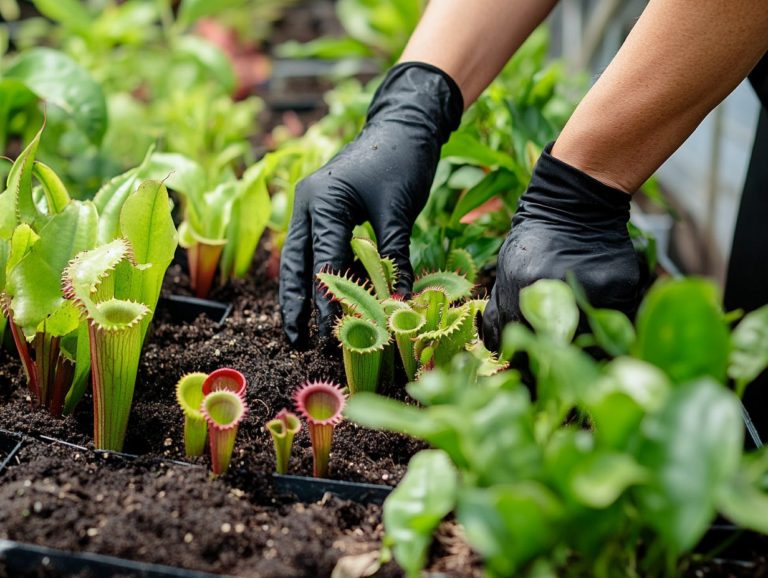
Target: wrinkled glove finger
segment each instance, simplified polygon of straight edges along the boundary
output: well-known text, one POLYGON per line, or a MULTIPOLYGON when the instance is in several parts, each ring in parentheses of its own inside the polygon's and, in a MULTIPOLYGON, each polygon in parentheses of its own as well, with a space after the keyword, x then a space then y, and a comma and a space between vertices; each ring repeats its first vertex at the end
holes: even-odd
POLYGON ((486 306, 483 314, 482 321, 478 326, 479 335, 487 349, 492 352, 496 353, 500 352, 501 325, 496 288, 494 285, 489 301, 486 306))
MULTIPOLYGON (((314 263, 313 268, 314 274, 327 270, 337 273, 345 273, 352 261, 352 255, 350 243, 355 224, 352 220, 353 210, 340 198, 327 202, 319 202, 313 208, 311 217, 312 223, 314 263)), ((334 324, 339 315, 339 307, 324 293, 326 292, 315 282, 315 302, 318 312, 317 320, 319 336, 324 339, 331 336, 334 324)))
POLYGON ((410 297, 414 276, 412 265, 410 261, 410 240, 412 227, 404 215, 399 216, 395 215, 380 215, 371 217, 371 222, 378 241, 379 255, 392 259, 396 267, 397 272, 395 281, 394 292, 406 298, 410 297))
POLYGON ((312 264, 312 238, 311 223, 306 204, 300 202, 297 194, 297 201, 281 255, 279 289, 279 300, 284 332, 290 343, 297 348, 307 346, 309 319, 311 314, 312 264))

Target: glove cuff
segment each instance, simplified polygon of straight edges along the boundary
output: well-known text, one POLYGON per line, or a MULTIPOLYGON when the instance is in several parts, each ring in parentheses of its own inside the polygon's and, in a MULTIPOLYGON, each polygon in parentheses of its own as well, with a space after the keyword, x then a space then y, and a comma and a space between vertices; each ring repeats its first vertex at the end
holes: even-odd
POLYGON ((390 69, 375 93, 368 111, 367 122, 392 119, 409 124, 422 125, 429 129, 441 145, 447 141, 451 133, 460 125, 464 104, 460 88, 452 78, 445 72, 431 64, 420 62, 405 62, 396 65, 390 69))
POLYGON ((550 143, 545 148, 534 169, 530 183, 520 202, 521 207, 534 212, 538 210, 555 211, 563 215, 584 216, 593 221, 621 219, 625 221, 629 219, 630 205, 630 194, 607 185, 578 169, 550 155, 554 143, 550 143))

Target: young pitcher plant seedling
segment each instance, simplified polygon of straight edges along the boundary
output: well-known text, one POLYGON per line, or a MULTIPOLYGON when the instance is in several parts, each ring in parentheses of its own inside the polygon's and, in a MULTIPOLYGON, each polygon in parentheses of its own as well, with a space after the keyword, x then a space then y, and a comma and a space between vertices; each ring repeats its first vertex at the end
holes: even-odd
POLYGON ((308 425, 313 453, 314 477, 326 477, 328 473, 328 467, 334 427, 341 421, 346 399, 341 390, 340 386, 331 382, 316 381, 314 382, 307 382, 296 390, 293 396, 297 411, 304 417, 308 425))
POLYGON ((207 423, 210 444, 212 472, 216 476, 223 475, 229 467, 239 425, 245 417, 248 408, 243 398, 232 391, 226 390, 220 390, 207 394, 203 400, 200 411, 207 423))
POLYGON ((276 457, 276 470, 278 474, 287 474, 293 440, 295 436, 301 429, 301 424, 298 418, 295 414, 283 409, 277 414, 275 418, 266 423, 266 427, 272 437, 275 449, 276 457))
POLYGON ((203 456, 207 434, 207 424, 200 410, 204 398, 203 389, 203 383, 209 375, 199 372, 195 372, 183 376, 178 382, 176 388, 176 394, 177 400, 185 416, 184 429, 185 455, 189 457, 203 456))

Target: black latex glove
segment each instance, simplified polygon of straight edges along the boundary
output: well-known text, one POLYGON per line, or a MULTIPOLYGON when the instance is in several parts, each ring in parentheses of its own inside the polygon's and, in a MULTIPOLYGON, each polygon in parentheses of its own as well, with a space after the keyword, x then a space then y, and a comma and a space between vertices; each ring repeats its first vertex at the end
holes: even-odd
POLYGON ((482 328, 483 340, 490 350, 499 351, 502 329, 508 322, 522 320, 519 308, 519 291, 542 278, 565 280, 566 272, 572 271, 585 290, 590 302, 596 307, 618 309, 631 316, 635 313, 640 297, 641 280, 639 262, 627 229, 630 212, 630 195, 608 186, 575 168, 551 156, 549 144, 538 161, 527 190, 520 199, 511 230, 500 251, 497 268, 497 279, 483 317, 482 328))
POLYGON ((343 271, 350 266, 352 259, 350 241, 353 227, 368 220, 373 227, 381 254, 393 258, 399 270, 397 291, 403 295, 410 291, 413 275, 409 259, 409 246, 413 223, 426 202, 440 156, 440 148, 459 124, 463 110, 463 100, 458 86, 447 74, 429 64, 411 62, 398 65, 391 69, 373 97, 362 133, 325 166, 298 184, 292 218, 281 258, 279 297, 285 334, 293 345, 306 345, 313 295, 317 308, 320 337, 330 336, 335 313, 333 305, 319 293, 314 281, 316 273, 327 267, 334 271, 343 271))

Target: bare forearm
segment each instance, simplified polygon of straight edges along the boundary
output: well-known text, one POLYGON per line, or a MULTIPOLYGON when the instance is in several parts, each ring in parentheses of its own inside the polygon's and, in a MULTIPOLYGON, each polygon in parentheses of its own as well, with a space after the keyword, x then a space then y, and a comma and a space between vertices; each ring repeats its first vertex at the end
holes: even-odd
POLYGON ((495 77, 517 49, 550 12, 557 0, 431 0, 399 61, 419 61, 433 64, 447 73, 456 81, 462 91, 465 107, 469 106, 495 77))
POLYGON ((682 143, 709 112, 743 80, 768 48, 768 4, 763 0, 651 0, 620 51, 577 108, 561 134, 552 152, 554 156, 592 175, 605 183, 629 192, 635 191, 682 143))

